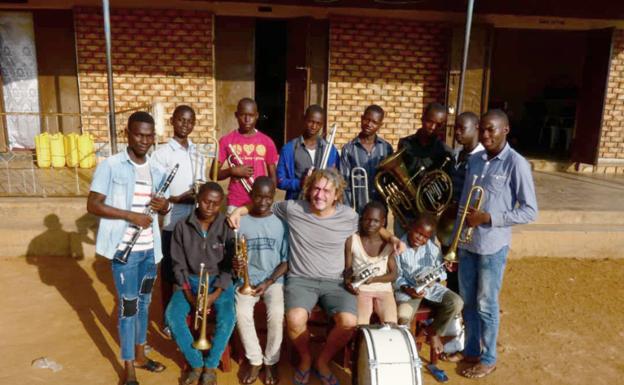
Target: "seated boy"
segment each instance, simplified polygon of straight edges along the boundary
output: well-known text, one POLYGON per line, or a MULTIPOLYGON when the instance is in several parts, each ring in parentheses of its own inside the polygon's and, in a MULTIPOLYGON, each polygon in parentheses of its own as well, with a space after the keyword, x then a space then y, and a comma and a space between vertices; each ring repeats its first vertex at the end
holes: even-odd
MULTIPOLYGON (((251 369, 243 376, 242 384, 251 384, 256 381, 263 363, 265 367, 265 384, 272 385, 278 382, 277 364, 280 357, 280 347, 282 342, 284 310, 283 276, 288 269, 287 261, 288 253, 287 226, 271 212, 276 187, 271 178, 263 176, 256 179, 251 192, 252 204, 249 214, 241 219, 240 232, 247 240, 249 281, 255 291, 252 295, 236 292, 236 305, 238 329, 251 369), (262 298, 267 308, 267 341, 264 353, 262 351, 254 323, 254 306, 262 298)), ((234 260, 234 267, 238 269, 238 261, 234 260)))
MULTIPOLYGON (((395 294, 398 306, 398 320, 400 325, 409 325, 417 311, 422 300, 433 309, 434 314, 433 321, 429 328, 431 332, 431 348, 438 354, 443 353, 443 345, 439 337, 456 315, 462 311, 463 303, 461 297, 445 287, 436 280, 419 292, 414 289, 416 285, 415 277, 443 263, 441 251, 432 241, 432 237, 435 231, 435 218, 427 214, 419 214, 411 224, 407 235, 408 249, 397 257, 398 278, 395 282, 395 294)), ((445 280, 447 274, 443 271, 438 280, 445 280)))
POLYGON ((216 182, 209 182, 201 186, 197 198, 196 210, 187 218, 178 222, 175 226, 171 246, 171 251, 175 281, 175 291, 165 313, 166 321, 179 348, 192 369, 184 380, 185 385, 197 384, 201 377, 202 385, 213 385, 217 384, 216 369, 235 326, 235 300, 231 274, 232 242, 235 233, 227 226, 225 217, 220 211, 224 197, 223 189, 216 182), (214 307, 216 314, 216 328, 212 340, 212 346, 204 358, 202 352, 193 348, 193 337, 187 323, 187 317, 197 304, 198 277, 201 262, 209 273, 208 308, 214 307))

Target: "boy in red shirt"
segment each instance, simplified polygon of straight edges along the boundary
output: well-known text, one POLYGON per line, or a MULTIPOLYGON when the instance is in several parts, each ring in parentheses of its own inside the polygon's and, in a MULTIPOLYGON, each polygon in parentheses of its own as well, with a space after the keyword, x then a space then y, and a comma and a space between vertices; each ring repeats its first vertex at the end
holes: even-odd
POLYGON ((223 136, 219 142, 219 167, 218 180, 230 178, 227 197, 228 213, 235 208, 251 203, 250 193, 245 190, 242 180, 246 180, 251 188, 256 177, 268 175, 276 184, 276 165, 278 161, 278 154, 274 143, 271 138, 255 129, 258 118, 257 105, 253 99, 243 98, 238 102, 235 114, 239 128, 223 136), (232 155, 232 147, 242 162, 242 164, 229 164, 228 158, 235 159, 232 155), (225 167, 221 167, 225 162, 225 167))

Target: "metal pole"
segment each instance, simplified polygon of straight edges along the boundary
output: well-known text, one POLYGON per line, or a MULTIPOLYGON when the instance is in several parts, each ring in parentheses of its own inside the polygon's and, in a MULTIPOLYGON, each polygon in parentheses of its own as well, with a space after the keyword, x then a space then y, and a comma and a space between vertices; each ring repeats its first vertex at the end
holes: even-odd
POLYGON ((116 131, 115 112, 114 101, 113 78, 112 68, 111 45, 110 17, 109 0, 102 0, 103 7, 104 25, 106 53, 107 71, 108 89, 109 103, 109 125, 110 137, 111 155, 116 154, 117 152, 117 138, 116 131))
POLYGON ((463 96, 464 85, 469 49, 471 29, 473 12, 474 0, 468 0, 464 41, 462 60, 458 90, 458 95, 456 109, 456 117, 462 112, 463 96))

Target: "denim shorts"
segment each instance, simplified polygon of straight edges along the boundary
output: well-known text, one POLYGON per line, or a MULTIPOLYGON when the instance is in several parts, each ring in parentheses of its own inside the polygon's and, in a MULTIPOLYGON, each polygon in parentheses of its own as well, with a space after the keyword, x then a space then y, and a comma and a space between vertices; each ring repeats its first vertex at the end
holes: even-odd
POLYGON ((343 311, 357 316, 357 302, 356 297, 345 289, 342 281, 296 277, 288 277, 285 286, 285 305, 287 311, 294 308, 305 308, 309 314, 317 303, 321 306, 326 313, 332 316, 343 311))

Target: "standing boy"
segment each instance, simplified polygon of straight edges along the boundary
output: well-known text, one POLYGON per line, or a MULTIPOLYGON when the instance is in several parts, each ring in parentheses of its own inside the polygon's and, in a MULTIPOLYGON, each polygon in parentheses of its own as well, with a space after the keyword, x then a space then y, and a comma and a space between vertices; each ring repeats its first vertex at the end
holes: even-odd
POLYGON ((387 157, 393 154, 393 150, 392 145, 376 134, 383 125, 384 111, 379 105, 372 104, 367 107, 361 117, 361 130, 358 136, 343 146, 340 158, 341 159, 340 168, 342 174, 347 184, 345 192, 345 204, 353 207, 354 199, 358 206, 353 208, 361 215, 363 208, 366 204, 365 198, 367 193, 369 200, 380 200, 379 195, 374 185, 374 180, 378 165, 387 157), (354 192, 358 195, 353 197, 352 180, 352 170, 356 167, 360 167, 365 169, 367 176, 367 184, 364 189, 358 189, 354 192))
POLYGON ((238 330, 250 365, 249 371, 243 376, 243 384, 255 383, 263 364, 265 369, 265 384, 274 385, 279 381, 277 366, 279 359, 283 333, 284 303, 283 284, 284 280, 283 276, 288 269, 287 261, 288 255, 287 227, 283 221, 277 218, 271 211, 275 193, 275 185, 269 177, 259 177, 254 183, 252 191, 252 204, 248 215, 241 218, 240 233, 246 237, 248 253, 248 271, 250 282, 255 292, 251 295, 236 292, 236 306, 238 330), (267 341, 264 354, 261 349, 254 322, 254 308, 260 299, 264 301, 267 311, 267 341))
POLYGON ((175 280, 175 290, 165 314, 167 323, 171 330, 173 337, 191 369, 184 381, 185 385, 197 384, 201 378, 202 385, 217 385, 216 369, 235 326, 235 303, 231 269, 233 231, 227 226, 225 217, 220 211, 224 196, 222 188, 215 182, 209 182, 201 186, 198 192, 196 210, 187 218, 177 223, 174 230, 171 247, 175 280), (207 292, 207 308, 216 313, 216 326, 212 340, 212 346, 206 356, 192 346, 193 338, 187 322, 187 317, 191 311, 197 307, 197 295, 201 262, 209 275, 209 286, 207 292))
MULTIPOLYGON (((479 138, 486 150, 472 156, 468 162, 466 175, 478 175, 477 184, 483 187, 485 191, 481 210, 471 210, 466 217, 466 225, 474 228, 472 242, 459 246, 459 282, 460 292, 465 303, 464 318, 466 329, 466 346, 464 352, 464 360, 475 364, 461 373, 468 378, 480 378, 488 375, 496 369, 496 344, 499 327, 499 297, 507 255, 511 241, 511 226, 518 224, 525 224, 535 220, 538 210, 533 180, 529 163, 519 154, 509 146, 506 139, 509 132, 509 123, 507 115, 502 110, 491 110, 482 117, 479 126, 479 138)), ((461 201, 465 201, 470 183, 465 183, 461 201)))
POLYGON ((117 292, 119 308, 119 328, 121 351, 121 357, 125 365, 125 375, 124 384, 129 385, 138 385, 134 368, 140 368, 155 372, 163 371, 165 366, 146 357, 144 349, 147 335, 148 313, 152 290, 156 277, 157 271, 156 265, 162 258, 158 220, 156 215, 144 215, 146 209, 149 205, 155 213, 164 214, 168 211, 169 205, 166 198, 153 197, 155 192, 165 178, 163 170, 151 161, 147 153, 155 141, 154 119, 146 112, 138 111, 129 116, 126 132, 128 143, 127 149, 108 158, 98 165, 94 175, 87 203, 87 211, 101 218, 96 243, 96 253, 112 260, 112 272, 117 292), (126 263, 122 263, 114 258, 124 252, 137 227, 142 229, 138 240, 130 253, 126 263))
MULTIPOLYGON (((318 135, 324 125, 325 119, 325 111, 318 105, 310 105, 306 110, 304 116, 304 127, 301 135, 285 144, 281 151, 277 171, 278 180, 277 187, 286 191, 286 200, 299 199, 306 178, 312 168, 317 169, 319 168, 322 156, 329 144, 326 140, 318 135)), ((339 156, 336 148, 332 145, 328 160, 328 167, 338 168, 339 164, 339 156)))
POLYGON ((167 170, 179 163, 179 169, 169 188, 170 195, 169 200, 172 206, 171 211, 165 217, 163 222, 162 243, 163 260, 161 264, 161 290, 163 309, 165 309, 171 297, 174 281, 170 249, 172 233, 175 225, 179 220, 184 219, 190 215, 194 208, 195 198, 193 191, 193 185, 196 178, 201 182, 205 182, 205 161, 201 158, 196 156, 197 152, 196 146, 189 137, 193 130, 196 122, 195 112, 189 105, 179 105, 175 109, 169 123, 173 126, 174 135, 165 145, 161 146, 154 152, 152 159, 167 170))
POLYGON ((267 175, 276 182, 276 165, 278 161, 278 154, 274 143, 271 138, 256 129, 258 114, 256 102, 249 98, 243 98, 238 102, 235 114, 239 127, 235 130, 222 137, 219 141, 219 165, 218 180, 230 178, 227 197, 228 213, 236 207, 239 207, 251 202, 250 193, 243 185, 242 180, 246 180, 250 189, 253 184, 253 179, 258 177, 267 175), (236 153, 243 164, 238 164, 231 149, 236 153), (232 160, 236 164, 229 164, 228 159, 232 160), (220 167, 226 162, 225 168, 220 167))

